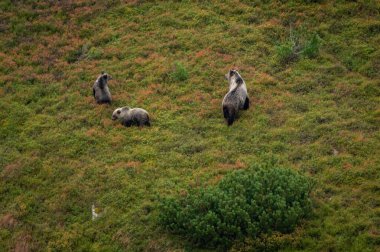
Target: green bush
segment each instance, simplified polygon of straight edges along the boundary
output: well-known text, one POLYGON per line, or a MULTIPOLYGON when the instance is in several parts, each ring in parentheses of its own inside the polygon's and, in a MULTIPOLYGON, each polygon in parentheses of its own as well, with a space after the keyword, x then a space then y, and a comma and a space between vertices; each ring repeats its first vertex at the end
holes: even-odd
POLYGON ((209 247, 229 247, 234 240, 246 237, 256 237, 261 234, 275 232, 291 232, 300 220, 308 215, 311 209, 311 203, 309 196, 311 189, 311 183, 309 179, 289 169, 275 168, 267 166, 261 167, 255 166, 246 170, 236 171, 225 176, 218 185, 211 187, 191 190, 184 196, 173 198, 166 198, 162 200, 160 208, 160 222, 171 232, 183 235, 198 246, 209 247))
POLYGON ((81 49, 77 49, 79 50, 74 50, 69 52, 66 56, 65 58, 68 63, 73 63, 75 62, 81 57, 82 53, 81 49))
POLYGON ((321 44, 321 39, 318 34, 314 34, 306 40, 301 32, 291 32, 288 40, 276 46, 276 53, 278 61, 283 64, 287 64, 297 60, 301 57, 308 58, 314 58, 319 55, 319 51, 321 44))
POLYGON ((79 60, 84 57, 84 56, 88 51, 88 45, 86 44, 83 45, 74 50, 69 52, 66 56, 65 58, 68 63, 73 63, 79 60))
POLYGON ((301 53, 302 53, 302 55, 309 58, 313 58, 317 56, 319 52, 320 45, 321 39, 318 35, 319 34, 314 34, 311 38, 311 39, 306 42, 304 47, 301 53))
POLYGON ((96 60, 101 59, 102 55, 103 57, 103 52, 102 50, 95 47, 91 47, 87 53, 87 58, 89 59, 96 60))
POLYGON ((293 61, 297 59, 298 57, 298 53, 292 43, 289 41, 286 42, 280 45, 276 46, 276 49, 277 57, 281 63, 285 63, 285 64, 293 61))
POLYGON ((175 63, 175 68, 174 72, 170 75, 173 80, 176 81, 184 81, 188 79, 189 75, 186 69, 183 65, 182 63, 178 62, 175 63))

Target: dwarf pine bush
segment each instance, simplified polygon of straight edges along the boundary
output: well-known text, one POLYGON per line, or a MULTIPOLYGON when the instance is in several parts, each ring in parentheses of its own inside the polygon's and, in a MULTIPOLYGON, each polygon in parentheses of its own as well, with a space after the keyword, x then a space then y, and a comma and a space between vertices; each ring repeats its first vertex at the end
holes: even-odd
POLYGON ((166 228, 174 233, 184 235, 197 245, 207 247, 229 247, 234 240, 246 237, 255 237, 262 233, 281 232, 291 232, 300 220, 308 215, 312 206, 309 196, 311 189, 311 183, 309 179, 289 169, 262 167, 251 167, 250 169, 238 171, 226 175, 218 185, 211 187, 193 190, 189 191, 185 196, 164 199, 161 204, 160 221, 166 228))

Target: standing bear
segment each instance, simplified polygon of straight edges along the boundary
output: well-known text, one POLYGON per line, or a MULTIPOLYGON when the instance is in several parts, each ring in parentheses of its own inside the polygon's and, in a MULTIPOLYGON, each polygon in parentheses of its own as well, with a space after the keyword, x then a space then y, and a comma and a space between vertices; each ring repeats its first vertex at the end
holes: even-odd
POLYGON ((150 126, 150 120, 148 112, 146 110, 139 108, 132 108, 125 106, 127 107, 118 108, 113 112, 112 116, 112 120, 120 119, 119 120, 123 126, 129 127, 133 125, 136 125, 140 127, 145 126, 150 126))
POLYGON ((245 82, 240 75, 237 70, 230 70, 225 76, 229 83, 229 92, 225 96, 222 103, 222 107, 225 120, 226 119, 228 126, 232 125, 237 116, 240 109, 247 110, 249 107, 249 99, 245 82))
POLYGON ((95 82, 93 86, 93 95, 95 99, 98 104, 106 103, 110 104, 112 100, 111 98, 111 94, 108 87, 108 80, 111 80, 112 78, 110 75, 104 72, 102 72, 99 76, 95 82))

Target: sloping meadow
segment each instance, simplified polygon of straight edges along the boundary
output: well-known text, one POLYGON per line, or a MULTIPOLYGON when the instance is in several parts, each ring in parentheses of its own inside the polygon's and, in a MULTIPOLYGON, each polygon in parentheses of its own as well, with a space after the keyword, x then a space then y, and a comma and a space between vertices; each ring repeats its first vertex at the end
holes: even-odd
POLYGON ((197 245, 185 236, 170 233, 160 225, 160 199, 184 197, 188 192, 220 187, 224 178, 236 170, 252 170, 252 166, 270 161, 274 167, 288 167, 314 181, 308 218, 298 221, 293 230, 277 230, 227 242, 231 250, 280 250, 343 251, 347 250, 372 251, 379 247, 379 141, 380 7, 377 1, 298 1, 166 1, 162 2, 144 1, 35 1, 25 2, 1 1, 0 8, 0 220, 0 248, 39 250, 94 250, 129 251, 150 250, 157 251, 193 249, 197 245), (229 87, 223 75, 231 68, 237 68, 246 82, 251 101, 251 109, 242 112, 232 127, 227 127, 223 120, 221 102, 229 87), (122 127, 110 119, 115 107, 128 106, 145 108, 152 116, 152 127, 143 129, 122 127), (97 105, 93 100, 91 86, 102 70, 114 76, 109 85, 114 101, 112 105, 97 105), (92 205, 99 215, 92 221, 92 205))

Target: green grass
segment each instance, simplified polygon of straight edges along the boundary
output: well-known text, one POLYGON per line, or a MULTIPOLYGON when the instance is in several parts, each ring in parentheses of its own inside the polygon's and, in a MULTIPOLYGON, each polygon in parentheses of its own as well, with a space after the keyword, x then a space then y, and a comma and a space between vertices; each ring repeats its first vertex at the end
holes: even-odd
POLYGON ((270 160, 299 171, 317 181, 313 195, 313 213, 291 234, 275 234, 234 244, 232 250, 243 251, 258 249, 293 251, 377 251, 380 246, 379 150, 380 100, 379 23, 380 9, 378 1, 204 1, 197 3, 190 1, 157 2, 137 1, 121 4, 116 1, 78 1, 57 3, 45 1, 28 1, 23 4, 4 0, 0 4, 0 248, 7 250, 26 247, 31 250, 136 251, 187 251, 196 249, 182 237, 169 234, 158 226, 158 199, 163 196, 174 196, 189 187, 197 188, 217 183, 226 173, 270 160), (226 127, 221 110, 221 102, 229 86, 223 76, 232 67, 238 68, 246 82, 252 103, 250 109, 242 112, 233 127, 226 127), (152 116, 152 127, 141 130, 137 128, 124 128, 110 120, 113 109, 126 105, 145 108, 152 116), (309 56, 285 63, 279 61, 277 47, 289 41, 290 28, 299 32, 304 44, 313 47, 309 56), (112 106, 94 104, 91 87, 101 70, 114 76, 109 84, 114 100, 112 106), (91 204, 100 208, 101 218, 91 221, 91 204), (320 38, 318 48, 312 38, 315 33, 320 38))

